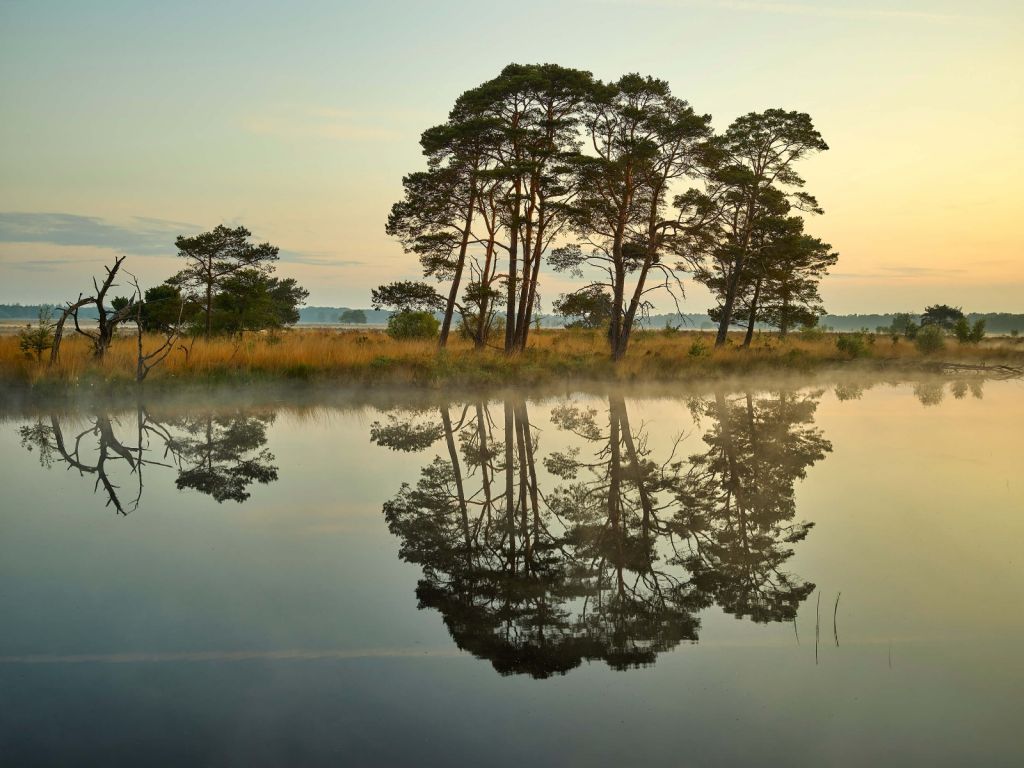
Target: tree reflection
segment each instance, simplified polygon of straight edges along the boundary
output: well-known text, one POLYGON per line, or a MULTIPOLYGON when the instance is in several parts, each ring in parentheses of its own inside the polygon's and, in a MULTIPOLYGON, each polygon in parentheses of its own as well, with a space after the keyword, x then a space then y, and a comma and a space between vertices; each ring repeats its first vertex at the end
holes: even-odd
POLYGON ((812 423, 819 394, 730 399, 722 395, 692 403, 694 415, 707 424, 704 453, 681 459, 682 436, 675 436, 654 450, 646 427, 633 425, 624 398, 612 396, 602 411, 569 403, 555 407, 550 416, 557 448, 539 460, 539 438, 525 400, 512 398, 498 404, 479 402, 404 419, 400 416, 370 429, 376 443, 398 450, 424 450, 443 441, 444 450, 424 467, 416 485, 405 484, 383 507, 390 530, 400 539, 400 556, 424 570, 416 592, 420 606, 438 609, 457 646, 489 661, 502 674, 525 673, 539 678, 566 672, 586 660, 602 660, 616 669, 653 663, 658 653, 698 637, 698 611, 714 603, 735 615, 763 622, 790 620, 815 586, 784 571, 794 543, 806 537, 811 525, 795 522, 794 483, 832 448, 812 423))
POLYGON ((180 489, 194 489, 210 496, 220 503, 229 500, 241 502, 250 497, 249 487, 254 483, 267 484, 278 479, 278 468, 273 464, 274 456, 264 447, 267 441, 266 429, 276 419, 273 413, 249 415, 238 412, 228 416, 205 414, 197 418, 181 419, 172 423, 178 429, 167 444, 169 450, 177 457, 179 470, 175 485, 180 489))
POLYGON ((709 450, 690 457, 691 469, 679 489, 680 508, 672 524, 687 541, 689 552, 678 557, 692 575, 693 582, 728 613, 760 622, 792 620, 800 604, 814 589, 814 585, 784 572, 783 565, 794 554, 791 545, 805 538, 813 524, 795 521, 794 484, 806 475, 806 469, 831 451, 831 445, 812 424, 820 392, 809 395, 780 394, 756 399, 748 393, 737 403, 720 394, 694 406, 697 416, 710 417, 711 423, 703 438, 709 450))
POLYGON ((59 463, 83 476, 94 477, 94 492, 102 491, 107 503, 123 516, 139 508, 143 493, 145 467, 159 467, 176 471, 176 487, 195 489, 222 502, 229 499, 241 502, 249 497, 248 487, 254 482, 267 483, 277 480, 277 468, 272 464, 273 456, 265 448, 267 427, 273 420, 273 415, 249 415, 238 413, 226 416, 207 414, 191 417, 161 420, 140 403, 132 414, 93 413, 84 421, 55 413, 19 429, 22 447, 38 453, 40 464, 46 469, 59 463), (121 489, 126 480, 134 489, 130 498, 121 489))

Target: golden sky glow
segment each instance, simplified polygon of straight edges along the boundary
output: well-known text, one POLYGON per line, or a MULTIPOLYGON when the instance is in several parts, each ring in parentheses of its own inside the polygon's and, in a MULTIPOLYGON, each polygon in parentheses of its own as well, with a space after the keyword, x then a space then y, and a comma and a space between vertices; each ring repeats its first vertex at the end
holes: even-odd
MULTIPOLYGON (((727 2, 571 0, 522 4, 512 26, 503 25, 508 4, 467 2, 343 4, 177 3, 165 8, 137 4, 0 2, 0 270, 0 302, 60 301, 86 287, 83 281, 114 253, 126 252, 143 282, 157 282, 175 270, 173 235, 238 222, 283 249, 282 273, 299 278, 311 291, 310 304, 367 306, 370 287, 386 280, 417 276, 417 263, 382 232, 388 209, 401 193, 400 176, 421 166, 416 139, 423 129, 442 120, 457 94, 494 75, 509 61, 553 61, 609 79, 632 70, 661 77, 722 129, 739 113, 773 107, 809 111, 832 150, 805 163, 802 173, 827 212, 807 227, 840 252, 840 262, 821 288, 829 311, 846 313, 916 309, 940 301, 975 311, 1024 311, 1024 237, 1021 233, 1024 119, 1024 6, 1014 1, 727 2)), ((701 312, 710 304, 706 294, 692 287, 683 311, 701 312)), ((541 288, 550 299, 565 286, 563 279, 547 276, 541 288)))

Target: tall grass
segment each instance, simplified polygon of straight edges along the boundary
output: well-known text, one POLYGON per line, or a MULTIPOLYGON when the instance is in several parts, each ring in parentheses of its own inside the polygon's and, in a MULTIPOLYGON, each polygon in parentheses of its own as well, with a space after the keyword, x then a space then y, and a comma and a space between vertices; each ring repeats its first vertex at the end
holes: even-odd
MULTIPOLYGON (((375 383, 430 385, 535 383, 558 380, 660 381, 703 376, 731 375, 760 370, 811 369, 833 364, 851 364, 851 355, 838 346, 834 334, 808 339, 793 336, 783 340, 772 334, 761 334, 749 349, 739 348, 739 335, 723 348, 715 350, 710 333, 649 331, 637 333, 626 358, 618 364, 611 363, 603 334, 597 332, 546 330, 532 333, 529 350, 511 357, 496 349, 474 350, 470 343, 452 338, 447 350, 439 352, 432 341, 395 341, 381 332, 326 329, 293 329, 279 334, 249 334, 242 338, 194 339, 187 354, 179 347, 150 375, 146 382, 179 380, 225 382, 273 379, 319 379, 371 385, 375 383)), ((117 337, 103 361, 93 360, 87 340, 68 336, 62 345, 60 360, 54 367, 25 357, 13 335, 0 336, 0 378, 8 382, 84 385, 134 381, 136 342, 134 336, 117 337)), ((944 361, 1024 363, 1024 346, 1008 339, 988 341, 980 345, 951 346, 940 355, 944 361)), ((858 365, 882 367, 933 360, 907 341, 878 337, 856 356, 858 365)), ((160 346, 155 336, 144 341, 146 350, 160 346)))

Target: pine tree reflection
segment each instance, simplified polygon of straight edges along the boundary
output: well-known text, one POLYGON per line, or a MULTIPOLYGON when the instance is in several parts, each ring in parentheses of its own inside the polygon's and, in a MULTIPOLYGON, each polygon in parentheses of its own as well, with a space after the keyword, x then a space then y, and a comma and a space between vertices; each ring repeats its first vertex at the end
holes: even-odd
POLYGON ((206 413, 197 417, 181 419, 170 422, 177 429, 166 445, 177 458, 179 470, 175 485, 180 489, 194 489, 210 496, 220 503, 229 500, 241 502, 250 497, 249 487, 254 483, 266 484, 278 480, 278 469, 273 463, 274 457, 265 446, 267 441, 266 430, 276 417, 272 412, 252 415, 241 412, 226 415, 206 413))
POLYGON ((426 450, 429 424, 442 426, 434 442, 444 441, 447 457, 437 456, 422 471, 416 486, 405 484, 383 508, 389 527, 401 540, 400 556, 424 569, 417 591, 420 606, 438 609, 458 646, 490 661, 502 674, 525 673, 539 678, 564 673, 586 660, 602 660, 617 669, 653 663, 658 653, 698 637, 697 611, 715 602, 731 613, 764 622, 790 619, 815 586, 783 572, 793 544, 807 535, 810 525, 794 522, 793 483, 832 448, 812 425, 818 394, 728 401, 723 395, 693 404, 695 415, 712 420, 704 439, 710 450, 687 461, 678 458, 680 439, 675 439, 656 462, 645 429, 632 427, 624 398, 609 397, 607 415, 569 403, 555 408, 550 420, 572 445, 546 455, 541 465, 554 484, 545 494, 538 481, 538 439, 524 399, 509 399, 500 404, 501 418, 494 420, 490 404, 479 402, 460 410, 442 406, 439 419, 428 413, 419 420, 397 417, 372 429, 375 441, 392 448, 426 450))
POLYGON ((790 546, 806 537, 813 523, 795 522, 794 483, 831 450, 831 445, 812 424, 820 393, 805 395, 780 394, 756 399, 749 393, 737 403, 720 394, 694 406, 697 416, 710 417, 712 423, 703 438, 709 450, 690 458, 691 469, 678 489, 679 510, 672 524, 687 542, 688 550, 678 560, 692 573, 692 583, 730 614, 760 622, 792 620, 802 601, 814 590, 814 585, 786 573, 782 567, 794 552, 790 546))

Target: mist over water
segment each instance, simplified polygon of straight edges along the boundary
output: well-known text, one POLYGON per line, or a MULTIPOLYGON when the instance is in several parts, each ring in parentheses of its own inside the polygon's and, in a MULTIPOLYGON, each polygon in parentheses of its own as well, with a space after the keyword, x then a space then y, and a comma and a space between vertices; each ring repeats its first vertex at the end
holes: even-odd
POLYGON ((1014 765, 1024 747, 1016 717, 1024 677, 1021 560, 1024 501, 1019 452, 1024 406, 1022 381, 936 378, 897 382, 853 378, 794 388, 785 381, 667 389, 608 389, 474 397, 413 393, 185 397, 118 404, 12 404, 0 416, 0 476, 5 498, 0 515, 0 748, 11 764, 104 762, 114 756, 170 764, 404 763, 687 764, 841 764, 1014 765))

